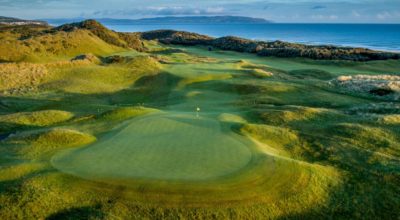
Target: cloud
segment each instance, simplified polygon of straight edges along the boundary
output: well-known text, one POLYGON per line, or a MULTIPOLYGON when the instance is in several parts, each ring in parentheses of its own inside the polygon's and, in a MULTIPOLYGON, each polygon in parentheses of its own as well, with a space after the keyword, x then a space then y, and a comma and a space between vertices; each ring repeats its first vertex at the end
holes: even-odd
POLYGON ((361 17, 361 15, 358 11, 354 10, 353 9, 351 15, 354 17, 358 17, 356 18, 361 17))
POLYGON ((376 15, 377 18, 381 20, 384 20, 392 16, 391 15, 389 12, 385 11, 383 12, 381 12, 376 15))
POLYGON ((148 7, 144 12, 145 14, 154 15, 215 15, 220 14, 224 12, 224 8, 220 7, 216 7, 198 8, 189 8, 180 6, 177 6, 173 7, 148 7))
POLYGON ((340 17, 337 15, 333 15, 335 14, 329 15, 323 15, 320 14, 316 15, 311 15, 311 19, 316 20, 331 21, 336 20, 340 17))
POLYGON ((219 15, 224 13, 225 9, 222 7, 214 7, 200 8, 190 7, 190 8, 178 6, 164 7, 166 6, 153 6, 151 7, 147 7, 138 9, 126 10, 100 10, 93 12, 93 15, 101 17, 102 16, 124 16, 135 15, 139 14, 145 16, 150 16, 154 15, 161 16, 168 16, 191 15, 219 15))

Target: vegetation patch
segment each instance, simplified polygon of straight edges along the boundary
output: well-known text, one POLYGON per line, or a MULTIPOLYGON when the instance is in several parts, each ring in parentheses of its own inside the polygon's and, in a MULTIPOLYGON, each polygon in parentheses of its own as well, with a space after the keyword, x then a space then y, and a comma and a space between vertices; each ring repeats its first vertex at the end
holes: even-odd
POLYGON ((24 93, 35 90, 41 83, 44 79, 50 75, 45 65, 38 64, 22 63, 10 63, 8 64, 0 64, 0 91, 5 95, 12 95, 24 93))
POLYGON ((379 118, 378 121, 384 124, 388 124, 399 125, 400 123, 400 114, 392 114, 390 115, 385 115, 379 118))
POLYGON ((72 62, 77 61, 86 61, 90 63, 99 64, 101 63, 101 61, 98 57, 94 55, 89 53, 90 54, 85 54, 79 55, 74 58, 71 60, 72 62))

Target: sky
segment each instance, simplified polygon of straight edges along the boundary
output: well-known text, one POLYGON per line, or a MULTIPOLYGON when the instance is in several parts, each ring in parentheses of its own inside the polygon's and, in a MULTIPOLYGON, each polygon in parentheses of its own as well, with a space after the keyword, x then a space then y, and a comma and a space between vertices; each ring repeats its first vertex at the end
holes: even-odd
POLYGON ((400 23, 400 0, 281 0, 111 0, 0 0, 0 16, 7 16, 28 19, 59 18, 128 18, 132 19, 150 17, 175 16, 219 16, 226 15, 255 17, 262 18, 276 22, 293 23, 400 23))

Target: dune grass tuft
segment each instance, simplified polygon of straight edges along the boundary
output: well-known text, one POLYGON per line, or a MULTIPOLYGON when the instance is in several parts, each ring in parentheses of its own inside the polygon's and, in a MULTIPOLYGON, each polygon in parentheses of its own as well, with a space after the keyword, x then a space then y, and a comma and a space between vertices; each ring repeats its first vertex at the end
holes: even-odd
POLYGON ((379 118, 378 121, 384 124, 391 124, 396 125, 400 124, 400 114, 391 114, 389 115, 385 115, 379 118))

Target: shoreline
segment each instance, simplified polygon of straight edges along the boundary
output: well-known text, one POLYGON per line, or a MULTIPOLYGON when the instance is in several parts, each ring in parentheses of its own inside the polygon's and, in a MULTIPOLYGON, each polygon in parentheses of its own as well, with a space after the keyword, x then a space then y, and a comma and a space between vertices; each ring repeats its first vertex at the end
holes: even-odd
MULTIPOLYGON (((290 43, 314 46, 329 46, 342 47, 363 48, 373 50, 378 50, 384 52, 391 52, 400 53, 400 41, 395 47, 396 43, 391 43, 391 41, 385 41, 385 39, 357 40, 352 41, 351 38, 358 39, 363 39, 356 36, 343 39, 339 35, 337 42, 329 33, 323 34, 317 39, 307 36, 308 30, 301 32, 299 29, 286 33, 289 29, 285 26, 296 25, 327 26, 336 25, 352 27, 352 25, 361 26, 366 26, 370 25, 379 26, 395 26, 400 24, 317 24, 319 23, 311 24, 277 23, 272 23, 268 24, 263 24, 259 26, 276 27, 283 26, 282 30, 264 30, 260 31, 252 29, 249 30, 249 33, 244 32, 244 29, 236 30, 235 27, 241 28, 244 25, 230 24, 225 25, 217 24, 213 25, 196 24, 190 25, 184 24, 168 25, 160 24, 143 24, 127 25, 103 24, 108 28, 120 32, 146 32, 164 29, 169 29, 184 32, 192 32, 216 38, 227 36, 232 36, 257 41, 264 41, 268 42, 277 41, 282 41, 290 43), (212 26, 219 27, 229 27, 225 30, 221 30, 213 29, 212 26), (389 42, 386 44, 380 42, 389 42)), ((260 24, 247 24, 249 25, 258 26, 260 24)))

